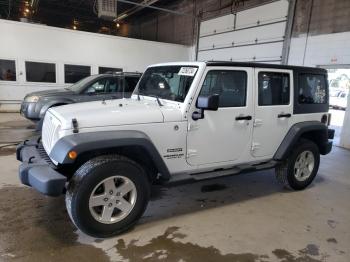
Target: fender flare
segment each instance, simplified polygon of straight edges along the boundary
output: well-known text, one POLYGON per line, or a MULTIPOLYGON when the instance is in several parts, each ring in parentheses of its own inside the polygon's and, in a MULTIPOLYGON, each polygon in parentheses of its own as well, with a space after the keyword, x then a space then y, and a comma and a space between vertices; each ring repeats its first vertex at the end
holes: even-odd
POLYGON ((119 147, 132 146, 140 146, 148 153, 159 172, 165 180, 170 179, 170 173, 163 159, 149 137, 145 134, 139 131, 131 131, 124 130, 120 131, 110 131, 96 132, 80 133, 63 137, 56 143, 49 154, 50 158, 61 164, 71 164, 75 162, 68 157, 68 153, 73 150, 77 152, 78 156, 84 153, 99 150, 115 149, 119 147))
MULTIPOLYGON (((324 124, 320 122, 316 121, 305 121, 307 122, 302 122, 295 124, 291 127, 274 155, 273 159, 279 161, 286 159, 302 135, 308 132, 313 131, 317 131, 319 134, 320 143, 318 146, 322 148, 327 147, 328 143, 328 127, 324 124)), ((324 153, 320 150, 322 155, 324 153)))

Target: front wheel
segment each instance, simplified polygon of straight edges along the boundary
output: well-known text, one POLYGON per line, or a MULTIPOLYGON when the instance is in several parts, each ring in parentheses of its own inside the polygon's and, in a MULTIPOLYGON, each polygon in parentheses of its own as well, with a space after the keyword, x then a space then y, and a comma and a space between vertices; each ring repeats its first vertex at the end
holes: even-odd
POLYGON ((97 157, 88 161, 79 168, 74 175, 68 186, 66 197, 66 207, 72 221, 80 230, 89 235, 96 237, 108 237, 119 234, 127 230, 136 223, 143 213, 148 203, 150 192, 150 185, 145 172, 142 167, 135 162, 127 158, 116 155, 107 155, 97 157))
POLYGON ((309 140, 301 139, 294 149, 291 154, 288 158, 286 162, 276 167, 276 177, 278 181, 282 184, 291 188, 295 190, 301 190, 305 188, 312 183, 318 171, 320 160, 320 155, 319 150, 316 144, 309 140))

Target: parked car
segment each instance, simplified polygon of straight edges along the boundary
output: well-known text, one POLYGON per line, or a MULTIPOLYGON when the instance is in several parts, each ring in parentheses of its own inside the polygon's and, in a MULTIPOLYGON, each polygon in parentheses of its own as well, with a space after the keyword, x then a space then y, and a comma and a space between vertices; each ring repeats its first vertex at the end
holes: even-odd
POLYGON ((330 107, 337 109, 346 110, 348 101, 348 97, 349 93, 347 92, 341 91, 336 95, 338 96, 330 96, 330 107))
POLYGON ((21 105, 20 113, 25 117, 33 121, 38 121, 42 119, 48 109, 52 107, 75 103, 109 99, 126 98, 130 97, 135 87, 141 76, 141 73, 119 72, 115 73, 109 73, 94 75, 84 78, 71 86, 63 89, 57 89, 34 92, 26 95, 21 105))
POLYGON ((295 190, 302 190, 312 183, 318 171, 321 156, 331 152, 334 130, 328 129, 328 96, 327 73, 325 69, 254 63, 220 62, 183 62, 153 65, 146 70, 131 98, 114 101, 81 103, 48 109, 44 119, 42 138, 34 138, 19 145, 17 149, 17 159, 23 162, 18 169, 22 184, 29 185, 45 195, 58 196, 65 192, 66 207, 73 223, 82 231, 95 237, 107 237, 126 231, 136 223, 146 209, 152 183, 174 183, 183 180, 201 180, 236 174, 242 172, 275 168, 277 180, 283 185, 295 190))

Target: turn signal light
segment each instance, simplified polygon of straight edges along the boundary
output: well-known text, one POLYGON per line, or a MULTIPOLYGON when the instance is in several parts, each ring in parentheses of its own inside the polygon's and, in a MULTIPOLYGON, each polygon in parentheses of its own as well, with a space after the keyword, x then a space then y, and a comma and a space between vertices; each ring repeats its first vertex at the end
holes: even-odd
POLYGON ((72 159, 76 159, 77 157, 77 152, 73 151, 70 151, 68 154, 69 158, 72 159))

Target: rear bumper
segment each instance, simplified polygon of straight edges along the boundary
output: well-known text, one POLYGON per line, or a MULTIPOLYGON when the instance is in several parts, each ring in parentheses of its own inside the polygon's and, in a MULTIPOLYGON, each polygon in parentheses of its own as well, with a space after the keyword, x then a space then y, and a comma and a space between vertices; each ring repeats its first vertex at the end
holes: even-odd
POLYGON ((328 129, 327 134, 328 132, 328 137, 326 138, 328 138, 327 142, 326 142, 322 145, 320 149, 320 153, 323 155, 325 155, 331 152, 333 144, 333 142, 332 140, 334 139, 335 131, 334 129, 328 129))
POLYGON ((67 178, 55 170, 53 168, 44 157, 40 153, 40 138, 33 138, 35 139, 28 140, 20 144, 17 148, 16 152, 17 160, 22 162, 19 167, 19 177, 22 184, 32 187, 43 194, 51 196, 57 196, 61 195, 64 191, 67 178))

